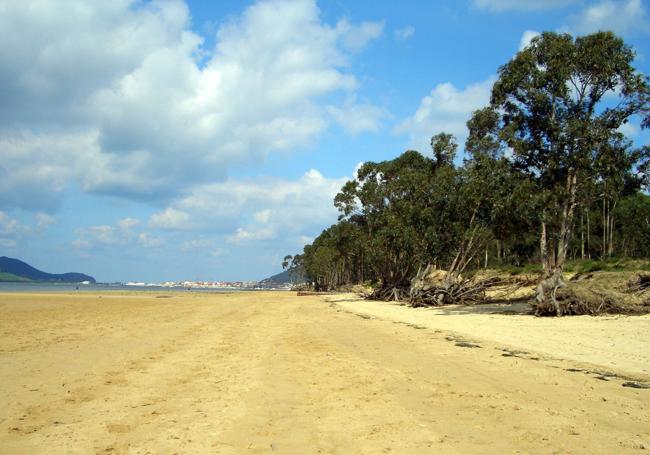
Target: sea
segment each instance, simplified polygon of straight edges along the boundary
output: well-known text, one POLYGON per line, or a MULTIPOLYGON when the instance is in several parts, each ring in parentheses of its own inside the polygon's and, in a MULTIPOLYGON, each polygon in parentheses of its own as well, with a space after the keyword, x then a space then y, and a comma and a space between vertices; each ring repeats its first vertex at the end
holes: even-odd
POLYGON ((190 292, 215 293, 232 292, 253 290, 254 289, 236 288, 195 288, 175 287, 153 286, 141 286, 107 283, 81 284, 69 283, 22 282, 0 282, 0 293, 5 292, 62 292, 66 293, 73 292, 93 292, 116 291, 147 291, 170 292, 181 292, 185 293, 190 292))

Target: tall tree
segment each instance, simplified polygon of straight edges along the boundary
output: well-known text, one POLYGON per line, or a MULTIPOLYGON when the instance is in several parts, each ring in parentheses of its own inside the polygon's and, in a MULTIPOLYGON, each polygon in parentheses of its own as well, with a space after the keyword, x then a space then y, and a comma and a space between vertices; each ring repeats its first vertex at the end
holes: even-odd
POLYGON ((563 285, 562 272, 567 256, 578 198, 578 193, 582 185, 595 178, 593 165, 599 149, 630 116, 648 109, 648 80, 632 66, 634 51, 611 32, 601 32, 573 39, 570 35, 545 32, 499 70, 499 78, 492 89, 491 108, 498 116, 498 136, 511 150, 513 164, 536 186, 541 202, 539 234, 540 252, 544 275, 536 292, 539 305, 553 304, 558 315, 561 311, 554 292, 563 285), (604 98, 609 93, 616 97, 615 103, 604 98))

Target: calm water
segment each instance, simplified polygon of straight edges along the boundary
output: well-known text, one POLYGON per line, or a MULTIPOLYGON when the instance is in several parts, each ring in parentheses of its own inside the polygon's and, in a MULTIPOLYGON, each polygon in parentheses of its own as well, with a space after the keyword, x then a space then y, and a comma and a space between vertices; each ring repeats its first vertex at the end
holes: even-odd
POLYGON ((10 283, 0 282, 0 292, 86 292, 109 291, 147 291, 170 292, 210 292, 214 293, 239 291, 248 289, 204 289, 192 288, 191 291, 181 287, 172 288, 159 286, 128 286, 117 284, 91 284, 87 285, 64 283, 10 283))

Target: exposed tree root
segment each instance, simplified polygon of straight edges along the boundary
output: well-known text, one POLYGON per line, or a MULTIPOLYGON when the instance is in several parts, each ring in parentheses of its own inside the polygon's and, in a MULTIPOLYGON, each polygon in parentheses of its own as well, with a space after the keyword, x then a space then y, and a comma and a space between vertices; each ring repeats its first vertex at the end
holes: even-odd
POLYGON ((491 288, 502 285, 511 280, 497 277, 489 277, 481 279, 466 279, 459 274, 441 270, 433 270, 431 266, 419 271, 412 281, 408 296, 409 303, 413 306, 434 306, 454 304, 475 304, 484 302, 486 298, 486 291, 491 288))
POLYGON ((618 314, 641 314, 650 313, 650 306, 636 304, 626 299, 624 294, 616 291, 596 291, 586 286, 581 284, 570 283, 556 289, 553 296, 542 301, 538 299, 534 305, 535 315, 542 316, 583 315, 618 314))
POLYGON ((408 298, 408 288, 406 287, 384 286, 380 286, 372 291, 367 297, 367 298, 371 300, 392 301, 400 301, 404 300, 408 298))
POLYGON ((627 283, 627 292, 642 292, 650 288, 650 273, 644 272, 639 272, 634 276, 629 279, 627 283))

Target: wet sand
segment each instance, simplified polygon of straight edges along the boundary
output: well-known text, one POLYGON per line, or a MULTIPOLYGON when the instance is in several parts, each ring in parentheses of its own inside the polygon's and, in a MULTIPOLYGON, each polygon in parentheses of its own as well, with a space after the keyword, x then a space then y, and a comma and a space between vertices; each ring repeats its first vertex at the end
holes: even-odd
MULTIPOLYGON (((624 377, 599 378, 572 356, 536 356, 528 343, 525 354, 516 352, 517 338, 510 339, 507 353, 500 339, 463 335, 461 319, 453 329, 404 321, 394 315, 373 316, 352 299, 331 303, 319 296, 302 297, 280 292, 216 294, 182 293, 109 293, 97 294, 0 294, 0 453, 220 454, 259 453, 313 454, 548 453, 646 453, 650 448, 650 389, 623 388, 624 377)), ((533 318, 526 329, 534 340, 550 339, 557 330, 551 322, 538 326, 533 318)), ((644 380, 643 367, 620 370, 644 380)), ((504 321, 493 327, 506 333, 504 321)), ((470 321, 473 315, 457 315, 470 321)), ((489 324, 489 313, 482 324, 489 324)))

